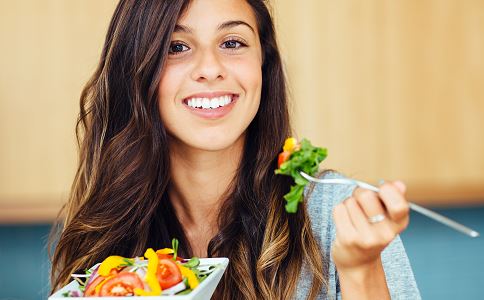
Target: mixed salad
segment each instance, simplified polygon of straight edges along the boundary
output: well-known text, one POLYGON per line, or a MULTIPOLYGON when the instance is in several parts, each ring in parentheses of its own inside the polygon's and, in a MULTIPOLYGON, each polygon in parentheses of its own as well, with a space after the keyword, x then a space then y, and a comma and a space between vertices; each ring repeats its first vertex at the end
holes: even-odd
POLYGON ((166 248, 155 251, 151 248, 147 249, 143 257, 127 258, 120 256, 109 256, 101 263, 86 271, 86 274, 75 274, 71 275, 80 283, 80 291, 71 291, 67 292, 62 296, 69 297, 114 296, 149 296, 172 295, 182 295, 190 293, 196 287, 210 274, 216 269, 216 266, 204 267, 200 267, 200 260, 196 257, 189 259, 184 259, 177 256, 178 244, 178 240, 173 239, 172 244, 172 248, 166 248))
POLYGON ((327 156, 327 149, 313 146, 307 139, 302 139, 300 143, 293 137, 287 138, 283 147, 283 152, 280 153, 278 157, 278 168, 274 173, 290 176, 294 179, 294 183, 291 187, 290 191, 284 197, 286 201, 285 209, 289 213, 296 213, 299 202, 302 202, 302 198, 305 186, 310 182, 300 175, 301 171, 311 176, 318 172, 319 165, 327 156))

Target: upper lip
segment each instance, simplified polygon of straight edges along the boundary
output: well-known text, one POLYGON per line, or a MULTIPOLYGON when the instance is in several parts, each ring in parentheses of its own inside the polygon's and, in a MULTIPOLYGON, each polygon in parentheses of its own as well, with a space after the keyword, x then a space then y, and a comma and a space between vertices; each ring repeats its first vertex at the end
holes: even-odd
POLYGON ((229 95, 238 95, 238 94, 233 92, 227 91, 216 91, 212 92, 202 92, 190 95, 190 96, 184 98, 183 100, 185 101, 192 98, 209 98, 209 99, 222 96, 229 95))

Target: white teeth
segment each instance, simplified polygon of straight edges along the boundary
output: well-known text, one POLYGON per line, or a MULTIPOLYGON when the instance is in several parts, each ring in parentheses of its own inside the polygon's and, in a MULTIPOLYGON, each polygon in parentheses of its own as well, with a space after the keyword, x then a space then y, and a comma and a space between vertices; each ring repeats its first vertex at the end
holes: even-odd
POLYGON ((187 100, 188 107, 189 106, 193 108, 213 109, 224 106, 232 102, 232 96, 228 95, 224 95, 226 96, 216 97, 211 99, 207 98, 192 98, 187 100))
POLYGON ((206 108, 204 109, 210 108, 210 102, 208 98, 203 98, 202 101, 202 108, 206 108))
POLYGON ((214 98, 210 100, 210 106, 211 108, 215 108, 219 107, 219 103, 218 98, 214 98))

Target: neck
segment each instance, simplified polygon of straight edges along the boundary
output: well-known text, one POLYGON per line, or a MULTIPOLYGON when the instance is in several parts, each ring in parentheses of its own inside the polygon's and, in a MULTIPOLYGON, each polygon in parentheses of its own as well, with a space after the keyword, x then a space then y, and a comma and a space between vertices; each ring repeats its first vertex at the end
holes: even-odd
MULTIPOLYGON (((241 136, 234 144, 227 148, 215 151, 209 151, 192 148, 175 140, 170 140, 171 182, 168 191, 169 196, 178 218, 194 251, 204 249, 206 251, 209 241, 218 231, 218 213, 227 191, 238 169, 242 156, 245 137, 241 136)), ((202 253, 195 253, 204 257, 203 250, 202 253)))

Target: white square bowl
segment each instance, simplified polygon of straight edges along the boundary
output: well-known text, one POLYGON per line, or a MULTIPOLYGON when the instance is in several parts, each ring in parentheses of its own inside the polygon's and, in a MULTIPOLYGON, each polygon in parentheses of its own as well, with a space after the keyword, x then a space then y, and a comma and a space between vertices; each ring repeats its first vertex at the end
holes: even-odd
POLYGON ((78 282, 74 280, 56 292, 48 298, 49 300, 66 299, 88 299, 92 300, 98 299, 103 300, 138 299, 140 298, 154 300, 209 300, 213 294, 220 280, 221 279, 228 264, 229 260, 228 258, 200 258, 200 266, 217 265, 219 266, 189 294, 185 295, 159 296, 141 296, 119 297, 81 297, 67 298, 61 295, 69 291, 76 291, 80 292, 78 282))

